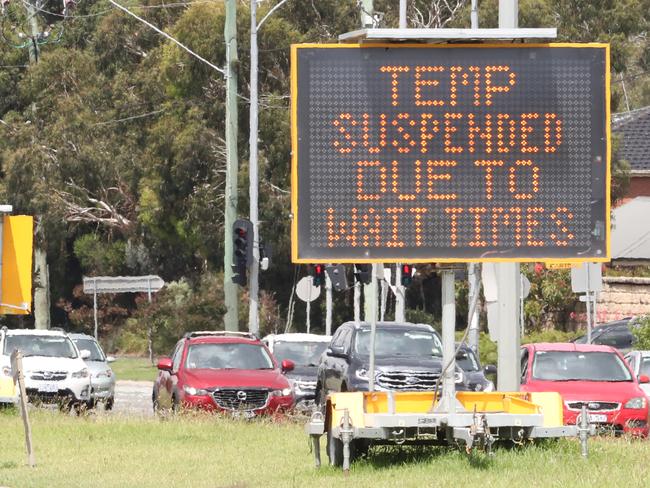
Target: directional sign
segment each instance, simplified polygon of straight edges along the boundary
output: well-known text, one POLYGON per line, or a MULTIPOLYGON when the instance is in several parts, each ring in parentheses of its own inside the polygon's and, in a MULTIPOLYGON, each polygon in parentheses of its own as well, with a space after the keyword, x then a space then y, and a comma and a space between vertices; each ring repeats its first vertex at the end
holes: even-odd
POLYGON ((153 292, 159 291, 166 283, 158 276, 152 274, 147 276, 122 276, 114 277, 110 276, 90 277, 83 277, 83 291, 88 294, 101 293, 106 293, 153 292))
POLYGON ((293 262, 310 263, 517 261, 607 261, 609 252, 609 46, 604 44, 412 45, 338 45, 295 45, 292 50, 292 157, 293 262))

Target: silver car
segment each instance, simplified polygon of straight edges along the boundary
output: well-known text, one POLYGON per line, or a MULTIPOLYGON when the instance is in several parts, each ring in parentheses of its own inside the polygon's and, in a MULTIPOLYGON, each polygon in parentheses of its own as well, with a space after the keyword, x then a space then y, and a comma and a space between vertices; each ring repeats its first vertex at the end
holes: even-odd
MULTIPOLYGON (((645 350, 636 350, 628 353, 625 357, 631 368, 634 374, 637 378, 643 375, 650 377, 650 351, 645 350)), ((650 383, 640 383, 639 385, 646 395, 650 398, 650 383)))
POLYGON ((111 410, 114 403, 116 377, 108 363, 114 362, 115 358, 105 355, 101 347, 94 337, 84 334, 71 333, 69 335, 76 345, 79 350, 86 350, 90 351, 90 356, 85 361, 91 376, 91 398, 90 403, 93 408, 99 401, 103 401, 106 410, 111 410))

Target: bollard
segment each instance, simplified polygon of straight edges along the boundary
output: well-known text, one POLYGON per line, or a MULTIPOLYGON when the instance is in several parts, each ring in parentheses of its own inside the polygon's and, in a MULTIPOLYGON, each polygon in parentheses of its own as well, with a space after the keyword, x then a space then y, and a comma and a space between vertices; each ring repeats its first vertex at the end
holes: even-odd
POLYGON ((587 412, 587 407, 583 402, 582 406, 578 431, 581 445, 581 453, 584 459, 588 457, 588 444, 587 444, 590 427, 589 424, 589 418, 587 412))

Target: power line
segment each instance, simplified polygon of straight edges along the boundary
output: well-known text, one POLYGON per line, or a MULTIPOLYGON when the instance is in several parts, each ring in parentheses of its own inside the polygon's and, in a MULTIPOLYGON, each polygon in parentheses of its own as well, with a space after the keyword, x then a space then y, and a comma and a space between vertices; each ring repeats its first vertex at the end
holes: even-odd
POLYGON ((109 2, 124 12, 140 21, 180 47, 191 55, 203 62, 221 74, 225 76, 226 74, 225 70, 213 64, 198 54, 196 53, 176 39, 158 28, 121 5, 117 3, 113 0, 109 0, 109 2))

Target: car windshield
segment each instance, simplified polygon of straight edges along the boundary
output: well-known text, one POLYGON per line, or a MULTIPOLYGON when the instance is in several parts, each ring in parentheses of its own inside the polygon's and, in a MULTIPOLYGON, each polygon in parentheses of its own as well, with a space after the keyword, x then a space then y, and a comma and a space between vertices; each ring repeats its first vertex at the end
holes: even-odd
POLYGON ((301 365, 305 366, 316 365, 321 355, 330 344, 326 342, 290 342, 278 341, 273 343, 273 353, 277 360, 282 361, 286 359, 293 361, 297 365, 301 365))
POLYGON ((548 351, 538 351, 535 355, 532 374, 535 379, 549 381, 606 381, 615 382, 632 381, 632 376, 622 360, 617 354, 609 352, 548 351))
POLYGON ((92 339, 75 339, 74 341, 80 351, 83 350, 88 350, 90 353, 90 357, 85 360, 89 361, 98 361, 100 362, 105 361, 105 357, 101 349, 96 341, 92 339))
POLYGON ((645 375, 650 377, 650 357, 643 357, 642 359, 641 357, 641 362, 639 371, 639 375, 645 375))
MULTIPOLYGON (((403 329, 397 328, 381 329, 377 329, 376 333, 375 350, 375 355, 379 357, 396 356, 429 357, 434 356, 442 356, 442 345, 438 337, 433 332, 409 329, 405 327, 403 329)), ((360 355, 369 355, 370 347, 370 329, 360 329, 356 335, 354 347, 356 353, 360 355)))
POLYGON ((7 335, 5 342, 3 354, 9 355, 16 349, 20 350, 24 356, 40 356, 53 357, 76 358, 77 354, 74 346, 72 342, 68 337, 60 336, 38 335, 7 335))
POLYGON ((262 369, 273 369, 274 365, 272 360, 265 348, 259 345, 238 343, 206 343, 202 344, 191 344, 187 353, 186 366, 189 369, 247 369, 251 370, 262 369))
POLYGON ((479 365, 477 360, 473 352, 469 350, 460 350, 456 356, 456 361, 459 367, 466 371, 470 372, 474 372, 479 370, 479 365))

